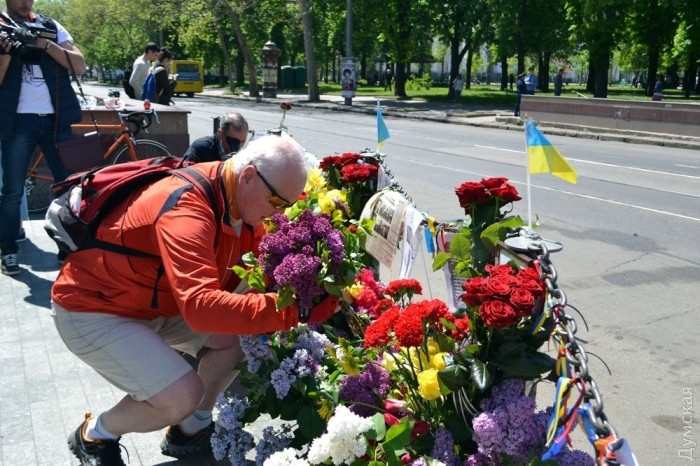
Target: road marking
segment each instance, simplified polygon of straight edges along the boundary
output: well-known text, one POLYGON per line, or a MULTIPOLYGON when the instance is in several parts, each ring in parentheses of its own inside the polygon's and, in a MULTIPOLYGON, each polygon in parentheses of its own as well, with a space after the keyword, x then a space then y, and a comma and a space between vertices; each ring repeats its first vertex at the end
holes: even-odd
MULTIPOLYGON (((588 195, 577 193, 555 188, 551 188, 531 183, 531 187, 553 192, 562 193, 581 198, 600 201, 606 203, 623 206, 645 211, 674 217, 693 221, 700 222, 700 218, 679 214, 627 203, 623 202, 606 199, 588 195)), ((486 174, 455 168, 454 171, 479 176, 483 178, 491 176, 486 174)), ((441 168, 433 163, 424 162, 420 161, 407 159, 407 160, 417 164, 441 168)), ((517 181, 510 179, 510 183, 519 185, 526 186, 526 182, 517 181)), ((696 197, 690 194, 683 194, 690 196, 696 197)))
MULTIPOLYGON (((668 172, 666 171, 654 170, 630 166, 585 160, 566 157, 567 161, 573 161, 577 163, 582 163, 623 169, 632 170, 649 173, 667 175, 695 179, 700 179, 700 176, 692 175, 688 175, 668 172)), ((514 153, 525 154, 525 152, 521 150, 515 150, 490 146, 474 145, 472 146, 481 148, 514 153)), ((681 168, 687 168, 698 169, 699 167, 688 165, 675 165, 681 168)))

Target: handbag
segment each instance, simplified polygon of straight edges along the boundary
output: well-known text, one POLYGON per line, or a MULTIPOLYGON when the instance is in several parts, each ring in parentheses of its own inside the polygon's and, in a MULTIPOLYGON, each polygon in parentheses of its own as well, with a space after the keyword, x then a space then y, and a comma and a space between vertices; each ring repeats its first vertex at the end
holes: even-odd
POLYGON ((72 173, 85 171, 100 165, 103 161, 104 152, 100 135, 95 132, 90 133, 73 135, 71 139, 56 142, 56 145, 60 160, 64 168, 72 173))
MULTIPOLYGON (((71 139, 55 142, 60 161, 65 169, 72 173, 86 171, 102 164, 103 162, 104 152, 98 126, 95 117, 90 109, 91 116, 96 131, 84 134, 74 134, 71 139)), ((72 62, 68 53, 64 50, 65 55, 70 67, 72 77, 78 85, 83 101, 87 101, 79 80, 75 72, 72 62)), ((56 113, 54 135, 58 135, 58 122, 59 102, 57 96, 56 113)), ((57 73, 56 86, 57 90, 55 95, 59 96, 58 85, 58 75, 57 73)))

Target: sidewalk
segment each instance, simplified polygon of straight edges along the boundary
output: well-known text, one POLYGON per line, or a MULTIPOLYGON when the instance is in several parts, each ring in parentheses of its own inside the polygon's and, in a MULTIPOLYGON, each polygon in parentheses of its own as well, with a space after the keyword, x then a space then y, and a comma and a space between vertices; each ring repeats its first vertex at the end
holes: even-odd
MULTIPOLYGON (((67 438, 82 421, 85 411, 100 412, 116 404, 124 395, 66 349, 53 324, 50 307, 50 288, 59 270, 56 245, 43 230, 43 218, 24 222, 28 240, 21 243, 19 257, 22 273, 15 277, 0 275, 0 400, 0 465, 15 466, 43 465, 48 466, 72 466, 80 464, 68 449, 67 438)), ((123 437, 122 442, 129 456, 122 449, 122 457, 129 466, 176 465, 192 466, 229 465, 227 461, 217 462, 203 457, 182 461, 162 455, 159 448, 164 432, 145 434, 130 434, 123 437)))

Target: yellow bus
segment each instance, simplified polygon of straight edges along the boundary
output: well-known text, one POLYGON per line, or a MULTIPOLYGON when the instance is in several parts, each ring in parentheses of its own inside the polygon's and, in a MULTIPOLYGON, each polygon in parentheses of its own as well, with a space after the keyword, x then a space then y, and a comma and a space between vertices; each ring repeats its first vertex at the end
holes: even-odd
POLYGON ((175 95, 184 94, 189 97, 193 97, 195 93, 203 92, 203 67, 201 61, 187 60, 173 60, 172 63, 170 73, 177 76, 176 81, 176 85, 173 92, 175 95))

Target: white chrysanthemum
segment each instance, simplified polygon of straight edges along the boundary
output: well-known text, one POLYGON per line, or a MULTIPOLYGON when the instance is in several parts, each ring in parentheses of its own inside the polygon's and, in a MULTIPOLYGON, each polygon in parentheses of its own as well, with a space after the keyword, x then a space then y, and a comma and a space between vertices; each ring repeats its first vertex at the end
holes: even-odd
POLYGON ((346 406, 337 406, 334 416, 329 420, 326 433, 312 442, 307 456, 310 464, 320 464, 331 458, 334 465, 349 464, 355 459, 365 454, 367 449, 367 442, 363 434, 371 429, 373 424, 371 419, 362 417, 352 413, 346 406))
POLYGON ((309 463, 303 460, 304 459, 297 458, 295 450, 291 448, 287 448, 279 452, 274 453, 268 458, 264 461, 263 466, 309 466, 309 463))

